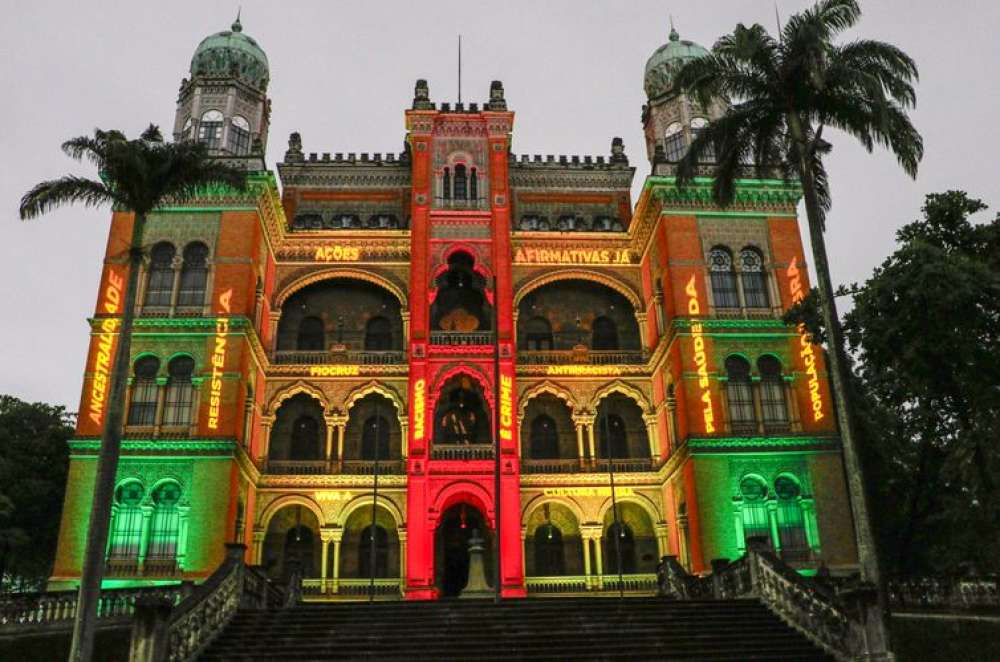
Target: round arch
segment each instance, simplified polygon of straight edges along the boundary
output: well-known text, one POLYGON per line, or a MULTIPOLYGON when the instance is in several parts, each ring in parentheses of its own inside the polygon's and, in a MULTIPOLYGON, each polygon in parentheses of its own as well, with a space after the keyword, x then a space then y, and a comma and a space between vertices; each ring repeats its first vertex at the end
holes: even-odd
POLYGON ((543 494, 539 494, 533 498, 523 507, 521 515, 521 526, 525 527, 536 511, 547 503, 557 504, 566 507, 577 518, 578 526, 583 526, 586 520, 582 509, 576 502, 571 499, 566 497, 548 496, 543 494))
POLYGON ((324 393, 309 383, 299 380, 292 384, 286 386, 278 391, 270 400, 265 409, 265 415, 274 416, 284 401, 298 394, 303 393, 318 400, 324 412, 329 412, 329 403, 324 393))
POLYGON ((618 393, 634 400, 642 411, 643 415, 653 414, 653 410, 646 395, 641 390, 634 386, 620 380, 617 380, 604 386, 597 390, 591 400, 589 407, 594 413, 595 417, 600 404, 606 397, 614 393, 618 393))
POLYGON ((382 396, 391 401, 396 410, 397 416, 401 419, 405 416, 406 410, 406 404, 396 391, 374 380, 356 388, 347 395, 344 401, 343 412, 348 413, 358 401, 371 394, 377 394, 382 396))
POLYGON ((523 298, 533 291, 551 283, 566 280, 586 280, 601 284, 617 292, 626 298, 633 307, 635 312, 639 313, 645 310, 639 295, 632 287, 621 280, 603 273, 584 269, 566 269, 546 273, 531 280, 519 287, 514 296, 513 309, 517 311, 523 298))
POLYGON ((297 505, 307 507, 316 517, 318 522, 321 527, 326 523, 324 514, 322 509, 316 501, 309 497, 301 494, 290 494, 281 496, 267 505, 259 518, 261 528, 266 532, 269 527, 271 519, 284 507, 297 505))
MULTIPOLYGON (((364 494, 356 497, 349 501, 343 506, 335 519, 336 523, 341 527, 345 526, 348 520, 353 513, 358 510, 370 506, 375 501, 372 494, 364 494)), ((405 522, 401 512, 393 501, 384 497, 375 502, 376 507, 385 509, 392 517, 396 525, 398 531, 405 528, 405 522)))
POLYGON ((447 510, 458 503, 465 501, 480 511, 491 530, 495 529, 494 512, 490 506, 491 502, 490 495, 483 486, 473 481, 463 480, 452 483, 438 493, 434 502, 434 511, 433 528, 437 529, 442 517, 447 510))
MULTIPOLYGON (((661 523, 665 520, 660 513, 656 504, 648 497, 644 495, 635 493, 628 495, 615 496, 617 504, 630 503, 639 507, 650 519, 650 522, 655 531, 656 525, 661 523)), ((602 502, 598 512, 597 523, 602 525, 607 514, 610 510, 613 504, 610 496, 602 502)))
POLYGON ((579 412, 580 408, 575 398, 571 392, 549 380, 546 380, 528 388, 519 396, 518 409, 518 420, 523 421, 526 411, 528 405, 531 400, 543 394, 549 394, 554 396, 559 399, 564 401, 571 411, 571 415, 579 412))
POLYGON ((337 268, 332 268, 308 274, 297 279, 282 288, 274 297, 274 308, 280 309, 289 297, 308 286, 325 280, 350 279, 365 281, 386 290, 396 297, 400 304, 402 312, 408 311, 408 299, 403 289, 391 280, 373 273, 353 269, 337 268))

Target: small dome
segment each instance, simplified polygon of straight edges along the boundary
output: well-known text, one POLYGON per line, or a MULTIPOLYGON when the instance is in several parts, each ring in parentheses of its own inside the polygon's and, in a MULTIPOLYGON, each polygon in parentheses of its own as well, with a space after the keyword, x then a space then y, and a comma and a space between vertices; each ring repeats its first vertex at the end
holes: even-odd
POLYGON ((687 40, 681 40, 677 31, 672 27, 669 37, 669 41, 654 52, 645 65, 644 86, 648 98, 653 99, 670 91, 673 83, 673 78, 683 65, 692 60, 709 54, 709 51, 700 45, 687 40))
POLYGON ((267 56, 255 40, 242 32, 242 26, 238 16, 230 31, 222 31, 205 38, 198 46, 192 58, 190 72, 192 76, 221 77, 235 77, 252 86, 262 90, 266 89, 269 79, 269 70, 267 56))

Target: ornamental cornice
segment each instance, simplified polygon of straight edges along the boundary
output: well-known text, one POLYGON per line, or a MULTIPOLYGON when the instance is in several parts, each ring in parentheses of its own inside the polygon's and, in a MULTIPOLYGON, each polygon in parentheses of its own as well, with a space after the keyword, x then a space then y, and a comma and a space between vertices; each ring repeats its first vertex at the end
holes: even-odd
MULTIPOLYGON (((314 489, 333 488, 361 488, 372 489, 374 482, 373 475, 274 475, 262 474, 258 483, 258 489, 293 488, 297 489, 310 488, 314 489)), ((403 474, 379 474, 379 488, 405 488, 407 484, 407 476, 403 474)))
POLYGON ((766 329, 779 330, 785 332, 790 336, 797 335, 794 330, 779 319, 711 319, 701 318, 694 320, 687 318, 676 318, 671 321, 671 326, 680 329, 690 329, 692 323, 699 323, 706 329, 766 329))
POLYGON ((291 237, 277 249, 276 259, 288 261, 319 262, 326 264, 361 264, 365 262, 391 262, 408 263, 410 259, 410 246, 409 233, 398 237, 371 237, 347 239, 335 236, 331 231, 327 236, 291 237), (329 248, 333 249, 340 248, 343 255, 349 255, 351 251, 343 252, 345 248, 356 249, 358 260, 336 260, 337 252, 325 250, 329 248), (325 259, 327 254, 333 259, 325 259))
POLYGON ((702 210, 718 212, 751 211, 766 213, 771 211, 794 212, 802 194, 801 187, 794 183, 780 180, 758 179, 741 179, 736 181, 733 203, 724 210, 720 209, 713 196, 713 180, 708 177, 698 177, 682 188, 678 188, 676 177, 664 177, 650 176, 646 185, 652 188, 652 192, 661 203, 694 211, 702 210))
MULTIPOLYGON (((185 440, 167 439, 126 439, 121 442, 121 446, 123 455, 170 455, 181 453, 188 455, 222 456, 227 457, 233 455, 237 445, 235 441, 230 439, 189 439, 185 440)), ((101 438, 78 438, 69 440, 68 445, 73 456, 84 456, 97 455, 101 446, 101 438)))
MULTIPOLYGON (((536 474, 521 474, 520 483, 522 488, 567 487, 602 487, 611 485, 608 473, 582 472, 580 473, 536 474)), ((658 472, 615 472, 615 487, 658 487, 664 482, 658 472)))
POLYGON ((568 168, 553 170, 553 166, 544 166, 536 168, 517 166, 512 165, 509 176, 511 189, 516 193, 519 188, 544 189, 570 189, 576 192, 587 189, 619 191, 629 191, 634 174, 635 168, 599 170, 586 169, 574 170, 568 168))
POLYGON ((629 376, 640 377, 650 376, 653 372, 649 364, 624 364, 612 365, 600 364, 596 365, 586 364, 539 364, 541 365, 519 363, 516 368, 516 375, 526 377, 546 377, 556 379, 563 379, 567 378, 605 380, 612 377, 625 377, 629 376))
POLYGON ((411 183, 410 171, 408 167, 400 167, 394 166, 390 169, 384 167, 346 167, 342 165, 317 163, 308 165, 278 166, 283 186, 290 187, 336 189, 370 189, 409 188, 411 183))
POLYGON ((729 452, 733 451, 750 452, 780 450, 784 451, 799 450, 834 451, 840 448, 839 438, 832 436, 814 436, 805 435, 790 437, 733 437, 689 438, 686 445, 690 451, 696 454, 700 452, 729 452))
POLYGON ((266 374, 271 377, 302 378, 307 378, 311 381, 348 381, 363 377, 388 377, 409 375, 409 363, 403 363, 395 365, 357 365, 358 373, 350 375, 334 375, 314 374, 328 367, 346 368, 351 366, 336 364, 311 365, 303 364, 276 364, 270 363, 266 370, 266 374))

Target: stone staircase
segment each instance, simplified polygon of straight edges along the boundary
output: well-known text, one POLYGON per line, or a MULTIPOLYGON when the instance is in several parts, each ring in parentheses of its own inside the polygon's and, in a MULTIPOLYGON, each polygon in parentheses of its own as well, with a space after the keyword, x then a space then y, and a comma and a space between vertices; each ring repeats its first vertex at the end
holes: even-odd
POLYGON ((556 598, 505 601, 498 605, 490 601, 459 600, 431 602, 359 603, 307 603, 284 609, 239 610, 200 660, 477 660, 728 660, 833 660, 754 599, 668 601, 661 598, 556 598))

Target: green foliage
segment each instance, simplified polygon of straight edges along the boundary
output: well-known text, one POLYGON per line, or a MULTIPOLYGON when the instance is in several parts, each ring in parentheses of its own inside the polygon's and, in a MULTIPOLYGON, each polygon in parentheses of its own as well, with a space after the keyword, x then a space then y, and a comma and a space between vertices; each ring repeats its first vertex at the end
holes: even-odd
POLYGON ((64 407, 55 407, 42 403, 28 403, 4 394, 0 399, 0 580, 0 588, 39 588, 49 576, 54 557, 68 469, 68 442, 74 431, 64 407))
POLYGON ((983 571, 1000 569, 1000 449, 995 432, 1000 426, 1000 302, 1000 215, 988 224, 973 225, 967 217, 986 208, 960 191, 927 196, 923 219, 905 226, 896 234, 900 246, 856 293, 854 309, 844 319, 849 343, 858 360, 857 373, 872 404, 881 410, 882 426, 876 439, 885 480, 878 487, 886 505, 882 530, 888 559, 897 571, 908 573, 942 571, 968 563, 983 571))
POLYGON ((100 181, 73 176, 40 182, 22 197, 19 210, 22 219, 34 218, 58 206, 76 203, 92 206, 111 204, 143 216, 163 204, 192 198, 207 186, 225 186, 241 191, 247 189, 246 173, 209 157, 207 145, 193 141, 165 143, 157 126, 151 124, 138 139, 130 140, 120 131, 95 129, 93 137, 83 136, 68 140, 62 146, 64 153, 76 160, 87 159, 98 168, 100 181))

